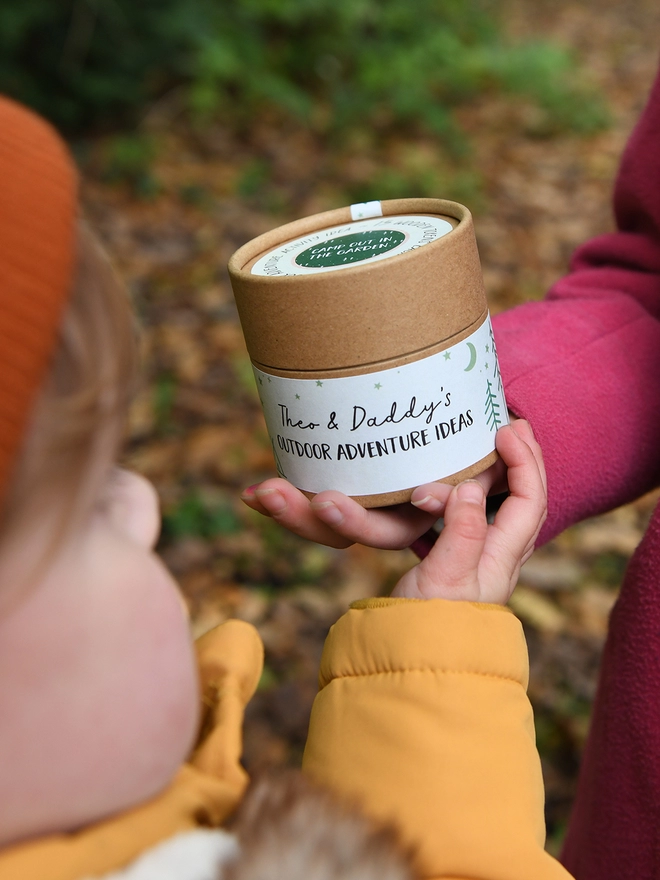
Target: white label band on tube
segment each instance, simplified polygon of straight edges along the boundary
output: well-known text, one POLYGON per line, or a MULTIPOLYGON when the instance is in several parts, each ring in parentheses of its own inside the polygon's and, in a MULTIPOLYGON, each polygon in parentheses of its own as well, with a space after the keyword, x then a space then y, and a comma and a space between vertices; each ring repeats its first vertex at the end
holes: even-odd
POLYGON ((380 261, 421 247, 451 232, 454 227, 446 219, 431 215, 395 215, 386 217, 378 216, 320 230, 277 246, 260 257, 252 266, 251 274, 263 276, 284 276, 303 275, 334 271, 368 262, 380 261))
POLYGON ((351 495, 367 495, 394 492, 452 475, 484 458, 495 449, 496 429, 509 422, 489 316, 473 334, 448 349, 406 365, 344 378, 298 379, 279 377, 253 367, 279 474, 303 490, 316 493, 330 488, 351 495))

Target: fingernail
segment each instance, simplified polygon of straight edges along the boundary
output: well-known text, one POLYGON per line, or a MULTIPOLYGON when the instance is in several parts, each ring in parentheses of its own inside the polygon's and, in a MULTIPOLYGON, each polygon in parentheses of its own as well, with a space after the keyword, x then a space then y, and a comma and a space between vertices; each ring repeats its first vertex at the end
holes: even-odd
POLYGON ((311 508, 316 513, 321 514, 321 519, 325 522, 332 525, 336 525, 342 522, 344 517, 338 507, 331 501, 325 502, 311 502, 311 508))
POLYGON ((255 493, 258 499, 269 512, 273 514, 277 514, 282 512, 286 509, 287 505, 285 498, 278 490, 272 489, 256 489, 255 493))
POLYGON ((427 495, 420 500, 411 500, 412 505, 429 513, 437 513, 444 509, 445 505, 443 502, 431 495, 427 495))
POLYGON ((457 486, 457 495, 460 500, 474 503, 483 504, 484 500, 484 490, 479 482, 472 480, 467 480, 457 486))
POLYGON ((241 498, 251 498, 255 493, 255 489, 258 484, 254 484, 245 488, 241 493, 241 498))

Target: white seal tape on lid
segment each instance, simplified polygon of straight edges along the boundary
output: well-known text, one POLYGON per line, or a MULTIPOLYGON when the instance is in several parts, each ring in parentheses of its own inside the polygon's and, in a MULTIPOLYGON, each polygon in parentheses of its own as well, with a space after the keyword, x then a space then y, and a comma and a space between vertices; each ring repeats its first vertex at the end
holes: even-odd
POLYGON ((262 403, 279 474, 303 490, 315 493, 332 488, 353 496, 394 492, 457 473, 495 450, 495 432, 508 418, 489 316, 473 334, 448 349, 406 365, 344 378, 304 379, 282 378, 254 368, 258 391, 262 403))
POLYGON ((354 221, 384 216, 383 215, 381 202, 375 200, 364 203, 359 203, 351 205, 350 208, 351 219, 354 221))

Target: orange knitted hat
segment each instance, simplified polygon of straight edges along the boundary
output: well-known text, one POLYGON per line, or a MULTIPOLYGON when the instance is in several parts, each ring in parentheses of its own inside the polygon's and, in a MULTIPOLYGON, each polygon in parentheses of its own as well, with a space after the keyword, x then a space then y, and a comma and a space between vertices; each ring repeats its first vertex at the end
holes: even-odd
POLYGON ((77 176, 72 160, 62 140, 49 124, 32 112, 8 99, 0 97, 0 497, 4 494, 37 393, 44 379, 54 349, 63 308, 71 291, 75 244, 75 223, 77 212, 77 176))

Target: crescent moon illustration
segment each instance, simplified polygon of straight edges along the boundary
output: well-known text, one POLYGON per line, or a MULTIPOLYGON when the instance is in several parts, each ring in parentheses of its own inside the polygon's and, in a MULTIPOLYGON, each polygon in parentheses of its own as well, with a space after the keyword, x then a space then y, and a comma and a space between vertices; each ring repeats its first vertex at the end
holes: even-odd
POLYGON ((468 342, 467 345, 470 350, 470 361, 468 365, 464 371, 471 371, 474 367, 476 363, 477 357, 476 348, 472 343, 468 342))

